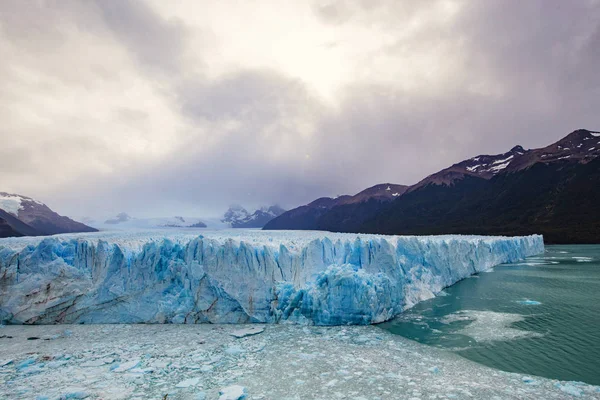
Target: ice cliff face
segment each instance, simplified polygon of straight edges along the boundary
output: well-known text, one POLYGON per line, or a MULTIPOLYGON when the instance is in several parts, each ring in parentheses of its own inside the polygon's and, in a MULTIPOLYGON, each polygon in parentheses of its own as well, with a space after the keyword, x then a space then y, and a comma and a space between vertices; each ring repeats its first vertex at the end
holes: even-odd
POLYGON ((20 238, 0 240, 0 320, 10 323, 42 324, 49 323, 237 323, 253 322, 274 323, 286 321, 318 325, 367 324, 388 320, 419 301, 428 298, 459 280, 504 262, 513 262, 544 251, 542 236, 514 237, 479 237, 459 236, 413 237, 343 234, 320 232, 208 232, 202 236, 170 233, 136 233, 65 235, 48 238, 20 238))

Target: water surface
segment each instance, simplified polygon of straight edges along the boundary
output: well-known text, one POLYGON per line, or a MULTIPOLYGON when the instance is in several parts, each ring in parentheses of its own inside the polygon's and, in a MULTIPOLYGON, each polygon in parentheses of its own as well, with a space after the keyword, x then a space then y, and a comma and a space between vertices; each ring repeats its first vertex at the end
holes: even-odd
POLYGON ((499 266, 490 271, 464 280, 445 290, 443 295, 419 304, 396 319, 379 326, 393 333, 430 345, 449 349, 466 358, 497 369, 563 380, 580 381, 600 385, 600 245, 570 245, 566 246, 547 246, 545 255, 529 258, 524 262, 499 266))

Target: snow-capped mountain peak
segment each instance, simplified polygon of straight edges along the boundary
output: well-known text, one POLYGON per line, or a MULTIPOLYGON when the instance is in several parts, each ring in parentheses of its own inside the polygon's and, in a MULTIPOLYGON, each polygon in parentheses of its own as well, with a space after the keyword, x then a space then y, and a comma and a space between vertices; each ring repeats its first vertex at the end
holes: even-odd
POLYGON ((18 218, 19 211, 24 209, 26 205, 33 203, 41 206, 45 206, 45 204, 29 197, 23 196, 16 194, 12 194, 4 192, 0 192, 0 208, 18 218))
POLYGON ((488 178, 506 169, 512 163, 515 158, 523 155, 529 151, 519 145, 514 147, 509 151, 505 153, 496 155, 482 155, 466 160, 451 167, 457 171, 457 172, 464 168, 464 173, 471 175, 476 175, 488 178))
POLYGON ((3 227, 0 230, 0 237, 11 236, 29 236, 48 235, 60 233, 81 232, 90 232, 95 231, 95 229, 60 215, 55 212, 43 203, 32 198, 23 195, 0 192, 0 223, 3 227))
POLYGON ((227 224, 234 228, 261 228, 265 225, 272 219, 280 215, 286 211, 277 205, 269 206, 264 206, 256 210, 251 214, 243 207, 239 205, 232 205, 225 213, 223 217, 222 222, 227 224))
POLYGON ((528 150, 519 145, 514 147, 506 153, 494 155, 481 155, 465 160, 427 177, 409 190, 413 191, 429 184, 436 184, 451 185, 456 181, 462 179, 466 176, 472 176, 489 180, 500 173, 521 171, 539 162, 548 164, 554 162, 576 162, 586 164, 600 155, 600 132, 580 129, 571 133, 562 139, 546 147, 528 150))

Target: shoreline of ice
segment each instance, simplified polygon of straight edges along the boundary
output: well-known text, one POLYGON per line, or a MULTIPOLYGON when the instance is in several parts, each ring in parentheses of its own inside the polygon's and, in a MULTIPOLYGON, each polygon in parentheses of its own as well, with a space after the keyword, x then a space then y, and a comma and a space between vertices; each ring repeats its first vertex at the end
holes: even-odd
POLYGON ((36 238, 0 239, 0 321, 14 324, 95 323, 270 323, 291 322, 310 325, 363 325, 387 321, 422 300, 430 298, 455 282, 499 264, 516 261, 544 252, 543 239, 540 235, 521 237, 448 236, 401 236, 367 235, 306 231, 264 231, 242 230, 210 231, 105 232, 36 238))
POLYGON ((358 399, 381 400, 395 398, 434 399, 565 399, 573 396, 600 399, 600 387, 576 382, 568 382, 495 370, 470 361, 452 353, 423 345, 385 331, 375 326, 323 327, 290 325, 264 325, 250 335, 239 334, 247 326, 225 325, 137 325, 3 326, 0 330, 0 397, 15 399, 128 399, 213 400, 222 398, 220 392, 229 393, 236 399, 235 393, 245 393, 248 400, 291 399, 358 399))

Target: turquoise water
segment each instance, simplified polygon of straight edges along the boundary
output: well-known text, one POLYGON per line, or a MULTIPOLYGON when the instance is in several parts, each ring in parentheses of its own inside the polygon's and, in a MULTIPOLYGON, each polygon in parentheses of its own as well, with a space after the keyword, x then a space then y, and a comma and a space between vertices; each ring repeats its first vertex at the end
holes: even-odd
POLYGON ((470 360, 501 370, 558 379, 600 384, 600 246, 594 245, 547 246, 545 255, 529 258, 525 262, 499 266, 488 272, 466 279, 444 290, 443 295, 419 304, 394 320, 379 326, 393 333, 430 345, 449 349, 470 360))

